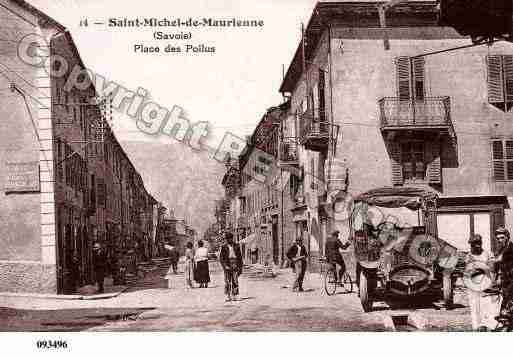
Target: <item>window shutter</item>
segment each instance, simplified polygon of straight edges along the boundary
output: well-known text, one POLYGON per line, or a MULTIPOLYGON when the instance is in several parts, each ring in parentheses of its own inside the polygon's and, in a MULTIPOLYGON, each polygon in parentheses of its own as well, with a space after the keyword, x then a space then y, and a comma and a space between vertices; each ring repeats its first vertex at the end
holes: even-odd
POLYGON ((99 206, 105 207, 106 199, 105 187, 105 183, 103 179, 102 180, 101 178, 97 180, 97 202, 99 206))
POLYGON ((425 83, 424 75, 425 77, 424 65, 425 61, 424 58, 415 58, 413 61, 413 81, 415 93, 415 98, 420 100, 424 100, 424 81, 425 83))
POLYGON ((440 184, 442 181, 441 158, 440 153, 440 142, 429 142, 426 149, 427 153, 427 162, 428 160, 426 178, 427 176, 428 183, 433 184, 440 184))
POLYGON ((321 122, 324 122, 326 118, 325 94, 325 75, 324 70, 320 69, 319 69, 319 82, 318 87, 319 109, 319 117, 321 122))
POLYGON ((401 161, 401 147, 399 143, 395 142, 390 142, 389 145, 391 165, 392 167, 392 185, 402 185, 404 181, 402 168, 401 161))
POLYGON ((319 112, 318 103, 318 86, 319 85, 315 84, 312 89, 311 95, 312 101, 312 107, 314 115, 314 116, 317 120, 319 112))
POLYGON ((504 181, 505 179, 504 157, 502 140, 497 140, 492 142, 492 152, 493 172, 493 176, 496 181, 504 181))
POLYGON ((311 189, 315 190, 316 188, 316 183, 315 166, 315 159, 313 158, 311 158, 310 165, 310 171, 311 185, 311 189))
POLYGON ((410 62, 409 57, 398 57, 396 60, 396 72, 397 82, 398 96, 400 100, 406 100, 410 99, 410 90, 411 86, 410 81, 410 62))
POLYGON ((488 99, 489 103, 503 103, 504 101, 503 87, 502 66, 502 57, 499 55, 491 55, 487 56, 488 78, 488 99))
POLYGON ((505 55, 502 57, 504 73, 505 89, 505 100, 507 104, 507 109, 509 110, 513 101, 513 55, 505 55))
POLYGON ((512 179, 513 181, 513 141, 511 140, 506 140, 505 143, 505 160, 506 158, 505 164, 506 168, 505 166, 506 179, 511 181, 512 179))

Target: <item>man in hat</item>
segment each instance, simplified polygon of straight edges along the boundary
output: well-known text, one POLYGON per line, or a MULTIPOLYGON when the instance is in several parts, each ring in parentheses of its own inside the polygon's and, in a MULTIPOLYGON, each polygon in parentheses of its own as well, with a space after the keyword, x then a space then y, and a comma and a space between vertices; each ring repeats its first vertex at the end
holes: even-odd
POLYGON ((510 233, 505 227, 501 226, 495 232, 495 236, 498 246, 497 267, 501 280, 503 286, 505 285, 507 286, 512 283, 513 279, 513 244, 510 239, 510 233))
POLYGON ((501 226, 495 232, 495 237, 499 248, 499 254, 497 257, 497 261, 496 268, 500 278, 501 286, 503 290, 503 301, 501 307, 501 313, 506 314, 513 310, 513 244, 510 239, 510 233, 505 227, 501 226))
POLYGON ((341 254, 341 250, 347 249, 351 244, 348 242, 344 244, 339 240, 339 236, 340 232, 338 230, 334 230, 331 234, 326 243, 325 247, 325 251, 327 262, 333 266, 335 266, 335 276, 337 281, 341 281, 342 277, 345 272, 346 268, 344 260, 341 254), (338 271, 336 270, 338 267, 338 271))
POLYGON ((225 237, 226 242, 221 247, 219 256, 219 260, 224 272, 226 301, 238 300, 239 290, 239 285, 238 278, 242 271, 243 262, 242 259, 242 255, 240 245, 234 242, 233 234, 226 232, 225 237))
POLYGON ((293 285, 292 290, 302 292, 304 291, 303 286, 303 282, 306 270, 307 260, 307 253, 306 248, 303 244, 302 236, 297 236, 296 243, 291 246, 287 252, 287 257, 290 261, 291 265, 295 272, 295 276, 293 285))
POLYGON ((95 276, 95 281, 98 286, 98 293, 104 293, 104 280, 106 267, 107 259, 106 251, 101 247, 100 243, 96 242, 93 247, 93 268, 95 276))

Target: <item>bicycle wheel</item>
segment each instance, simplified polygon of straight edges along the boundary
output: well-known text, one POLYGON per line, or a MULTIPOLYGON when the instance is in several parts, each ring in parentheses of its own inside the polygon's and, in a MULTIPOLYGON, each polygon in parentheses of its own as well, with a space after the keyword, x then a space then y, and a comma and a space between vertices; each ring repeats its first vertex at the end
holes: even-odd
POLYGON ((342 283, 342 285, 346 293, 352 293, 353 291, 353 283, 352 279, 347 271, 343 274, 342 283))
POLYGON ((335 271, 332 269, 328 269, 325 274, 324 277, 325 291, 328 296, 335 294, 337 285, 337 282, 335 276, 335 271))

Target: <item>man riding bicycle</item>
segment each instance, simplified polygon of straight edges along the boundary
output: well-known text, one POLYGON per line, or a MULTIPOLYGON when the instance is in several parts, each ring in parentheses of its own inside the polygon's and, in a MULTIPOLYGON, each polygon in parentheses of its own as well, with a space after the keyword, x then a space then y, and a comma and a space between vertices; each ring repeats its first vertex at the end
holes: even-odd
POLYGON ((333 266, 335 266, 335 278, 337 282, 341 281, 346 269, 345 263, 340 251, 347 249, 351 244, 348 242, 344 244, 339 240, 339 236, 340 232, 336 230, 337 231, 332 232, 326 243, 325 247, 325 251, 327 262, 333 266), (336 270, 338 267, 338 271, 336 270))

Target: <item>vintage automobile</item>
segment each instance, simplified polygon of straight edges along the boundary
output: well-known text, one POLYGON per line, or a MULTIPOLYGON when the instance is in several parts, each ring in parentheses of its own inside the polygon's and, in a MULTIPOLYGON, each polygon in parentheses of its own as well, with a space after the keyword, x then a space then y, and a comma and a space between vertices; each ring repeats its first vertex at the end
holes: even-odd
POLYGON ((357 283, 359 287, 359 295, 364 311, 371 311, 376 299, 394 295, 414 300, 420 294, 428 292, 442 298, 448 308, 453 302, 453 288, 457 258, 457 249, 436 236, 436 220, 437 194, 423 189, 386 187, 375 189, 359 195, 354 199, 351 220, 351 234, 354 245, 356 264, 357 283), (399 214, 389 215, 393 209, 400 209, 399 214), (409 221, 403 219, 405 212, 409 215, 409 221), (411 218, 415 218, 415 224, 409 224, 411 218), (388 215, 382 212, 389 211, 388 215))

